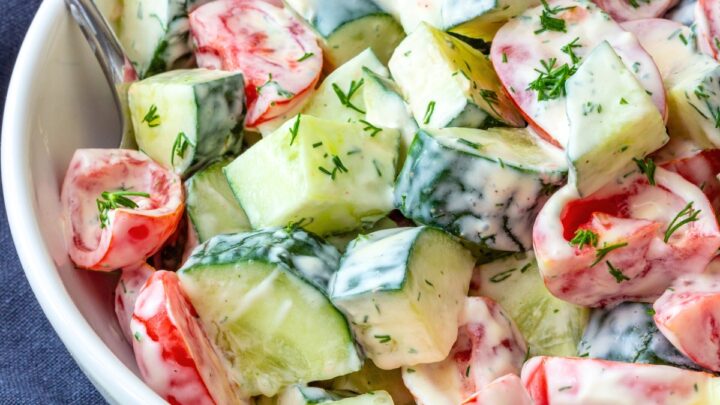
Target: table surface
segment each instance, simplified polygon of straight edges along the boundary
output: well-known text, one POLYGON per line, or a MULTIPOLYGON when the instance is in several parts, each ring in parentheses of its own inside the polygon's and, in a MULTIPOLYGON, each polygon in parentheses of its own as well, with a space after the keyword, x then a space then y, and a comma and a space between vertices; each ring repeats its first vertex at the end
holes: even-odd
MULTIPOLYGON (((20 264, 10 235, 2 192, 0 190, 0 315, 0 404, 101 404, 106 403, 74 362, 45 317, 30 288, 20 264)), ((31 20, 41 0, 0 0, 0 13, 3 17, 0 26, 0 113, 4 108, 7 87, 17 53, 31 20)))

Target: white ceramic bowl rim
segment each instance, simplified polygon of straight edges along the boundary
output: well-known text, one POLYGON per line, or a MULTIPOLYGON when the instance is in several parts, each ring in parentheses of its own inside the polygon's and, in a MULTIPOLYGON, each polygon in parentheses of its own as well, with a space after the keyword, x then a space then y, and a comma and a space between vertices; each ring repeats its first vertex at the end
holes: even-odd
POLYGON ((46 316, 74 359, 103 396, 111 403, 132 404, 161 404, 165 402, 158 396, 131 370, 123 364, 95 332, 83 316, 69 295, 58 273, 52 258, 45 245, 37 218, 38 207, 33 187, 29 163, 30 119, 30 90, 34 78, 43 73, 43 67, 38 64, 52 30, 66 11, 62 0, 45 0, 41 5, 23 42, 12 76, 7 95, 2 132, 2 150, 0 155, 4 196, 11 231, 17 252, 30 285, 46 316))

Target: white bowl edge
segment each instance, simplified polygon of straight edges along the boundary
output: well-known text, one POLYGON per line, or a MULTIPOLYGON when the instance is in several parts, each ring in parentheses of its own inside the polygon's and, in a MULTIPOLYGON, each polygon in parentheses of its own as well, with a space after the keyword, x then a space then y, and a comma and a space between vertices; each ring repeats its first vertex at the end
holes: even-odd
POLYGON ((94 330, 82 314, 65 287, 52 256, 44 240, 38 218, 41 214, 34 189, 30 161, 30 138, 32 134, 31 120, 33 95, 34 81, 42 74, 48 74, 38 62, 49 47, 48 40, 59 25, 66 11, 62 0, 45 0, 41 5, 27 33, 16 62, 7 94, 2 131, 2 150, 0 155, 5 203, 14 243, 29 283, 46 316, 74 359, 98 390, 110 403, 125 404, 165 404, 163 400, 158 396, 129 368, 119 359, 94 330))

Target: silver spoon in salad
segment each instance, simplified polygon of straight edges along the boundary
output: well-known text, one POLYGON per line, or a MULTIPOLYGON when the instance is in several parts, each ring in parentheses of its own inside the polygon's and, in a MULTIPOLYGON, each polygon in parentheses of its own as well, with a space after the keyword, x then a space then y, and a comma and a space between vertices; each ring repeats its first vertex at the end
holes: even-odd
POLYGON ((111 88, 114 100, 116 104, 121 126, 122 135, 120 147, 128 149, 137 149, 130 117, 127 99, 127 90, 130 84, 138 80, 138 74, 126 54, 111 27, 96 5, 93 0, 64 0, 71 15, 78 25, 96 57, 111 88))

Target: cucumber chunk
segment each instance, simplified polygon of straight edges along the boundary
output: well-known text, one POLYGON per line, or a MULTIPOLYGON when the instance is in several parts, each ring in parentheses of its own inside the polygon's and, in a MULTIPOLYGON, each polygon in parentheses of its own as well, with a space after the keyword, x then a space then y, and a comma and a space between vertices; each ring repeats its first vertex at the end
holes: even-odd
POLYGON ((585 308, 571 304, 554 297, 546 288, 541 277, 533 253, 518 254, 479 266, 475 270, 471 286, 470 295, 489 297, 499 303, 515 322, 526 341, 530 356, 546 355, 551 356, 577 356, 576 349, 588 320, 589 311, 585 308))
POLYGON ((394 403, 392 398, 387 392, 383 391, 374 391, 368 393, 335 401, 330 402, 329 404, 336 405, 393 405, 394 403))
POLYGON ((401 168, 405 160, 410 145, 418 129, 417 123, 414 119, 409 107, 403 98, 396 84, 390 79, 379 75, 363 66, 363 77, 364 81, 363 96, 366 112, 365 120, 376 127, 398 129, 401 134, 401 143, 399 163, 401 168))
POLYGON ((384 12, 370 0, 285 0, 286 4, 304 19, 322 39, 324 55, 331 67, 340 66, 369 47, 376 53, 383 64, 387 63, 393 50, 405 35, 402 26, 390 15, 384 12))
POLYGON ((423 224, 439 227, 471 243, 482 252, 488 249, 503 251, 525 251, 532 247, 532 225, 538 212, 551 193, 564 182, 566 170, 561 153, 526 130, 497 128, 486 130, 459 128, 448 128, 440 130, 419 131, 412 144, 406 161, 397 179, 395 191, 395 203, 405 216, 423 224))
POLYGON ((118 25, 120 29, 118 37, 128 57, 134 66, 140 78, 145 78, 172 69, 189 67, 194 61, 190 46, 188 17, 185 0, 123 0, 121 18, 118 25))
POLYGON ((401 366, 440 361, 447 356, 457 336, 458 318, 463 306, 474 262, 473 256, 449 235, 437 229, 428 227, 416 227, 385 230, 362 236, 352 242, 342 260, 340 268, 331 281, 330 291, 333 302, 346 313, 353 326, 356 338, 369 358, 381 369, 393 369, 401 366))
POLYGON ((399 141, 397 130, 386 129, 376 132, 366 130, 364 125, 334 122, 300 114, 246 151, 224 169, 234 194, 247 214, 253 227, 278 226, 301 222, 304 229, 321 234, 335 234, 356 229, 363 225, 369 226, 392 210, 392 192, 399 141))
POLYGON ((230 161, 223 160, 214 163, 196 173, 185 182, 186 196, 186 210, 188 215, 201 243, 218 234, 244 232, 252 229, 245 213, 238 203, 234 196, 227 180, 222 170, 230 161))
POLYGON ((654 322, 652 304, 625 302, 611 309, 596 309, 592 311, 590 321, 578 346, 578 352, 581 357, 587 357, 634 363, 659 364, 694 369, 701 369, 698 365, 682 354, 668 341, 658 329, 654 322))
POLYGON ((641 158, 660 148, 669 140, 661 114, 644 88, 625 66, 608 42, 602 42, 585 59, 576 72, 566 83, 567 97, 567 113, 570 129, 566 151, 570 165, 570 182, 574 183, 581 196, 589 195, 614 179, 631 164, 633 158, 641 158))
POLYGON ((298 385, 293 385, 286 388, 277 396, 272 398, 264 397, 260 397, 255 400, 256 405, 308 405, 319 404, 334 405, 338 404, 343 405, 393 405, 393 400, 387 392, 383 391, 374 391, 359 395, 355 395, 351 392, 345 391, 327 391, 321 388, 298 385))
POLYGON ((245 395, 275 395, 283 387, 293 383, 329 379, 359 370, 361 365, 347 322, 341 313, 331 304, 324 291, 329 278, 338 266, 339 253, 331 246, 301 229, 271 228, 255 232, 216 236, 198 247, 178 273, 183 287, 194 306, 209 337, 224 356, 230 377, 245 395))
POLYGON ((302 113, 320 118, 341 122, 358 122, 364 118, 366 109, 364 103, 363 90, 365 83, 363 76, 363 67, 383 77, 389 77, 387 69, 377 58, 371 49, 367 49, 331 73, 321 84, 304 109, 302 113))
POLYGON ((193 69, 168 72, 131 84, 128 95, 133 126, 138 147, 157 162, 179 173, 190 173, 224 154, 238 154, 242 145, 242 125, 245 114, 243 74, 203 69, 193 69))
POLYGON ((424 128, 441 128, 449 126, 479 128, 501 125, 520 127, 525 125, 523 120, 504 91, 490 61, 481 53, 459 39, 423 23, 401 42, 390 59, 389 66, 392 75, 408 101, 414 116, 419 125, 424 128))
POLYGON ((323 387, 333 390, 348 391, 358 393, 367 393, 375 391, 385 391, 389 393, 392 398, 395 405, 414 405, 415 401, 412 395, 405 386, 400 369, 386 370, 379 369, 371 360, 366 360, 361 370, 354 373, 338 377, 328 382, 321 383, 323 387))

